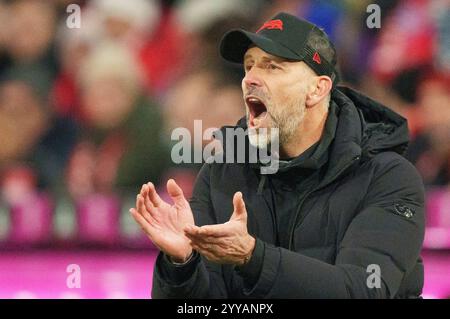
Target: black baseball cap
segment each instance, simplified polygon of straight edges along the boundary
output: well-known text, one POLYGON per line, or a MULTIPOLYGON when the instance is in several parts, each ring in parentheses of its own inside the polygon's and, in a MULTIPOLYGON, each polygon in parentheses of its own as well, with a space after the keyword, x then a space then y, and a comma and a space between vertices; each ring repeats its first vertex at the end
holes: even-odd
MULTIPOLYGON (((336 83, 338 79, 338 75, 335 69, 335 65, 328 61, 307 44, 308 37, 313 30, 318 30, 325 35, 317 26, 307 21, 286 13, 279 13, 271 19, 263 24, 255 33, 240 29, 235 29, 228 32, 223 36, 220 45, 220 53, 223 58, 231 62, 242 64, 244 55, 248 48, 253 44, 268 53, 276 56, 292 60, 303 61, 319 75, 327 75, 336 83)), ((333 44, 329 41, 330 44, 333 48, 333 44)))

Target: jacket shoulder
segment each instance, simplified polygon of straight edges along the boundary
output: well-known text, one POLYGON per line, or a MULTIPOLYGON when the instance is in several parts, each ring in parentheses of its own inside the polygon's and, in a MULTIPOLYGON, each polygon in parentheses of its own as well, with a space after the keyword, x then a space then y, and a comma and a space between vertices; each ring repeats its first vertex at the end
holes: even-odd
POLYGON ((421 177, 414 165, 403 156, 395 152, 389 151, 385 152, 382 152, 376 155, 371 159, 369 161, 369 165, 373 167, 376 176, 387 174, 391 174, 395 175, 395 173, 402 174, 410 175, 421 181, 421 177))
POLYGON ((378 194, 385 194, 385 195, 397 193, 413 197, 420 203, 424 203, 424 194, 425 192, 422 179, 414 165, 405 158, 399 154, 394 152, 383 152, 376 155, 365 164, 369 166, 372 173, 368 192, 368 196, 378 194))

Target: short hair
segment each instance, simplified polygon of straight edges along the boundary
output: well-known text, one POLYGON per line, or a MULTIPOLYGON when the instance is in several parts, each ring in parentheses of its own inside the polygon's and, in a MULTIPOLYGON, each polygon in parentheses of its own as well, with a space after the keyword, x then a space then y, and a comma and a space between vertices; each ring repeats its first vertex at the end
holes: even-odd
MULTIPOLYGON (((328 63, 334 67, 334 72, 331 77, 332 81, 339 80, 338 72, 336 68, 337 60, 336 50, 333 44, 329 39, 326 33, 322 30, 318 28, 314 28, 309 34, 307 40, 307 45, 320 54, 321 57, 325 59, 328 63)), ((328 107, 330 103, 331 91, 328 97, 328 107)))
POLYGON ((326 33, 322 30, 318 28, 314 28, 309 34, 307 40, 307 45, 320 54, 320 56, 326 59, 328 63, 335 67, 337 62, 336 52, 335 48, 333 44, 329 39, 326 33))

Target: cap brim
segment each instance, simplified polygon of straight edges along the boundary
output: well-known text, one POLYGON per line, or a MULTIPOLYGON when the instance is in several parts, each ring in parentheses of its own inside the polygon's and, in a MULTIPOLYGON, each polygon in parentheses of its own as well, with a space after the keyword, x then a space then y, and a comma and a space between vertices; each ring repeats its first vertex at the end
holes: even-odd
POLYGON ((240 30, 232 30, 226 33, 223 37, 220 44, 220 54, 225 60, 236 63, 243 63, 244 54, 252 44, 253 44, 267 53, 283 58, 295 60, 302 60, 299 56, 292 51, 281 44, 274 41, 273 40, 258 34, 238 29, 240 30))

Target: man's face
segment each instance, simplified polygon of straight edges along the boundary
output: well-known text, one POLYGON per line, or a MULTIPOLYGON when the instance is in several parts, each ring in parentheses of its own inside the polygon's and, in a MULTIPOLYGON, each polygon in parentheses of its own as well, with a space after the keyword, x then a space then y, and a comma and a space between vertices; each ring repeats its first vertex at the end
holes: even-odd
POLYGON ((304 118, 305 112, 305 100, 315 75, 313 71, 309 69, 305 63, 300 61, 292 61, 271 55, 257 47, 250 47, 244 57, 245 76, 242 81, 243 96, 245 101, 247 116, 247 124, 250 131, 249 138, 252 145, 262 148, 267 147, 275 138, 279 138, 280 147, 284 145, 295 136, 304 118), (271 134, 271 128, 278 128, 278 134, 271 134), (263 132, 265 127, 267 134, 263 132))

